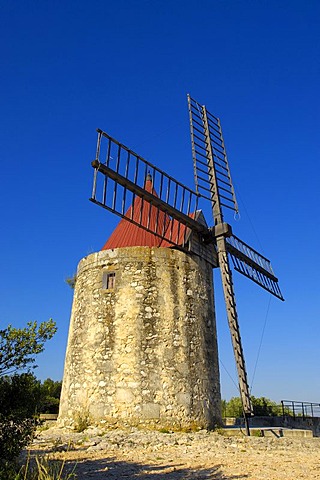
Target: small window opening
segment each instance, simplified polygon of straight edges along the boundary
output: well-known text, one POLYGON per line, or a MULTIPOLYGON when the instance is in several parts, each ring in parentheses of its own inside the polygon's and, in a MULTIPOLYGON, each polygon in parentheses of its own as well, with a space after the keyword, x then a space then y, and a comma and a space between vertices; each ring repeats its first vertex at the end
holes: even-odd
POLYGON ((115 272, 103 272, 102 281, 102 288, 105 289, 114 289, 115 287, 115 272))

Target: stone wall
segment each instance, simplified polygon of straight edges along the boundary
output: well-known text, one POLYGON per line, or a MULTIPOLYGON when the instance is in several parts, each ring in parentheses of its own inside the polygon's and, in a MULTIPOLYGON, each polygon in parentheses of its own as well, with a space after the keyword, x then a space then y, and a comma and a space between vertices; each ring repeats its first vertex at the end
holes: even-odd
POLYGON ((59 415, 59 424, 72 424, 77 416, 89 413, 92 420, 116 424, 147 425, 176 429, 183 428, 211 427, 221 422, 219 373, 213 297, 212 267, 198 257, 192 257, 180 251, 167 248, 128 247, 94 253, 81 260, 78 267, 71 318, 59 415), (115 272, 115 288, 102 289, 102 279, 108 273, 115 272))

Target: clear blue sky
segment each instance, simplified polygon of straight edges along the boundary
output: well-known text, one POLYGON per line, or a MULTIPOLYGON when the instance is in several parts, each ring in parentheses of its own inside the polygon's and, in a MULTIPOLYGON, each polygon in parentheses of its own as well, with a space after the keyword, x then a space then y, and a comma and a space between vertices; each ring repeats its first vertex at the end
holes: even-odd
MULTIPOLYGON (((118 220, 89 202, 92 174, 90 163, 95 154, 96 128, 101 128, 192 188, 193 176, 186 97, 188 92, 214 114, 220 116, 242 218, 233 224, 235 233, 270 258, 286 299, 285 304, 272 298, 247 279, 234 275, 241 328, 249 376, 253 395, 320 402, 319 353, 320 324, 319 311, 319 167, 320 3, 315 0, 240 1, 232 0, 165 0, 70 1, 0 1, 1 101, 1 232, 0 325, 23 326, 29 320, 45 320, 51 317, 57 322, 58 332, 38 360, 37 376, 61 380, 73 291, 63 281, 75 272, 78 261, 84 256, 101 248, 118 220), (253 375, 264 325, 264 334, 254 380, 253 375)), ((236 389, 225 369, 236 378, 226 318, 221 296, 219 273, 215 271, 219 344, 223 398, 237 395, 236 389)))

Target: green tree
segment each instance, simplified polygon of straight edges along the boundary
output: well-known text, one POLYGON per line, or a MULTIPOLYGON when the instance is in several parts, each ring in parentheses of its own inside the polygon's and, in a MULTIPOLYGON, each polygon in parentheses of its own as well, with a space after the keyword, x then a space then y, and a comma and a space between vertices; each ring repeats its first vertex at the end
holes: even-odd
POLYGON ((227 401, 223 399, 221 401, 221 409, 222 417, 227 417, 226 413, 227 407, 227 401))
POLYGON ((226 411, 226 417, 241 417, 243 416, 243 412, 242 403, 240 397, 232 397, 226 404, 225 413, 226 411))
POLYGON ((11 374, 21 370, 34 368, 35 356, 44 350, 44 343, 51 338, 56 332, 56 324, 51 318, 50 320, 43 322, 38 326, 36 322, 29 322, 25 328, 15 328, 10 325, 5 329, 0 330, 0 376, 11 374))
MULTIPOLYGON (((274 402, 266 397, 262 397, 258 398, 251 396, 251 400, 253 409, 254 416, 275 416, 279 415, 280 411, 280 407, 274 402)), ((243 415, 242 403, 240 397, 232 397, 229 401, 223 404, 225 415, 227 417, 242 417, 243 415)))
POLYGON ((40 386, 41 398, 41 403, 39 411, 42 413, 58 413, 60 397, 62 385, 62 381, 54 381, 48 377, 40 386))
POLYGON ((265 397, 261 397, 257 398, 253 396, 251 398, 254 414, 256 416, 278 416, 281 412, 281 407, 271 400, 265 397))
POLYGON ((31 418, 39 412, 41 404, 41 382, 31 373, 24 373, 0 377, 0 396, 1 400, 0 409, 0 415, 6 418, 14 420, 29 418, 31 418))
POLYGON ((0 377, 0 415, 8 418, 17 419, 30 418, 41 413, 58 413, 62 381, 54 381, 49 378, 42 383, 37 379, 33 373, 23 373, 0 377))
POLYGON ((30 372, 31 368, 35 368, 35 356, 44 350, 44 343, 52 337, 56 331, 55 321, 42 322, 38 327, 37 322, 29 322, 25 328, 17 329, 9 325, 6 329, 0 330, 0 450, 0 480, 15 478, 15 460, 23 448, 32 440, 36 426, 36 422, 33 417, 38 407, 41 395, 40 383, 30 372), (17 374, 18 370, 27 370, 27 373, 17 374))

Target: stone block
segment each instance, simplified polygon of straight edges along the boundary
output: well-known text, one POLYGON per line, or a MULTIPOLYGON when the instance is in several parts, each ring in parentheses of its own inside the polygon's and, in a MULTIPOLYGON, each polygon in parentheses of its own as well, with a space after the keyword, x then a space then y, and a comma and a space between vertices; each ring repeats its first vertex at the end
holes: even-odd
POLYGON ((160 405, 153 403, 147 403, 141 405, 141 415, 143 419, 159 419, 160 417, 160 405))

